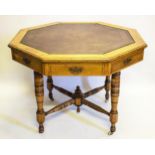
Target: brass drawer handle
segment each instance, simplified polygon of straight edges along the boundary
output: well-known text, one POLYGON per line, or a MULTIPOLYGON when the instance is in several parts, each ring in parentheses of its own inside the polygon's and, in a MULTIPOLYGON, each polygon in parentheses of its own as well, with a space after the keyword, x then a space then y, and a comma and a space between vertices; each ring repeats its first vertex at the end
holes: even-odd
POLYGON ((23 58, 23 62, 27 65, 29 65, 31 62, 28 58, 24 57, 23 58))
POLYGON ((127 65, 132 61, 132 58, 128 58, 124 60, 124 64, 127 65))
POLYGON ((83 70, 83 68, 81 67, 69 67, 69 71, 74 74, 78 74, 82 72, 83 70))

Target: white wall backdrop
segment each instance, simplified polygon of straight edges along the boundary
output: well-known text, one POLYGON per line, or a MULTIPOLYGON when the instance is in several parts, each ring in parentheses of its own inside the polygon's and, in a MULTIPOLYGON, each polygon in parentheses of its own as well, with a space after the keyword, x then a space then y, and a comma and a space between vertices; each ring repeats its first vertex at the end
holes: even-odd
MULTIPOLYGON (((0 16, 0 138, 155 138, 155 69, 155 16, 86 16, 80 16, 75 16, 0 16), (19 64, 16 62, 11 60, 11 52, 7 45, 19 30, 19 29, 23 28, 56 21, 100 21, 129 27, 137 29, 148 45, 148 47, 145 51, 144 61, 141 62, 122 71, 121 78, 121 87, 118 110, 119 112, 119 119, 117 125, 117 130, 115 134, 109 137, 107 134, 110 124, 108 118, 104 115, 82 106, 80 114, 76 114, 74 106, 59 113, 50 115, 45 122, 45 130, 44 134, 38 134, 37 130, 38 126, 35 118, 36 106, 33 83, 33 72, 28 68, 19 64)), ((54 77, 54 83, 70 90, 70 91, 74 91, 76 85, 80 85, 83 91, 85 91, 104 84, 104 77, 54 77)), ((51 103, 47 96, 47 89, 45 92, 45 109, 49 109, 53 106, 66 100, 67 98, 54 90, 55 103, 51 103)), ((105 92, 103 91, 90 98, 93 101, 107 109, 110 109, 110 103, 108 104, 104 103, 104 98, 105 92)))

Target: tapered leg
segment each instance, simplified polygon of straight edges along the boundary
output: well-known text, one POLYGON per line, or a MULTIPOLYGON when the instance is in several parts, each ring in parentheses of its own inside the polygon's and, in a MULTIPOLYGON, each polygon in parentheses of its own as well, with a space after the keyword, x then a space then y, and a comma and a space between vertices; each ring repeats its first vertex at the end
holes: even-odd
POLYGON ((51 76, 48 76, 47 81, 47 86, 49 93, 49 97, 53 102, 54 100, 52 91, 53 89, 53 80, 51 76))
POLYGON ((106 90, 105 99, 106 99, 105 101, 106 103, 109 99, 109 93, 111 84, 110 80, 110 76, 106 76, 105 85, 105 92, 106 90))
POLYGON ((39 133, 43 133, 44 132, 44 128, 43 124, 45 119, 45 115, 43 107, 44 91, 43 79, 43 75, 39 73, 34 71, 34 76, 35 92, 37 104, 37 114, 36 112, 37 116, 37 120, 39 124, 39 133))
POLYGON ((111 88, 111 108, 110 115, 111 127, 110 131, 109 135, 110 134, 114 133, 116 129, 115 125, 118 119, 118 114, 117 107, 119 95, 120 79, 120 72, 119 72, 117 73, 116 73, 112 75, 111 88))

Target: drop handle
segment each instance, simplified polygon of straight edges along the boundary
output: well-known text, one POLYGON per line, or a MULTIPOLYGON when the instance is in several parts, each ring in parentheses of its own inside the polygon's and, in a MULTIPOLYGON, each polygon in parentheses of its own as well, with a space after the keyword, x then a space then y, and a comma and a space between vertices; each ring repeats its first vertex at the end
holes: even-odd
POLYGON ((83 70, 83 68, 81 67, 69 67, 69 71, 73 74, 78 74, 82 72, 83 70))
POLYGON ((132 58, 128 58, 126 59, 125 59, 123 63, 126 65, 128 65, 132 60, 132 58))
POLYGON ((29 65, 31 62, 28 58, 24 57, 23 58, 23 62, 27 65, 29 65))

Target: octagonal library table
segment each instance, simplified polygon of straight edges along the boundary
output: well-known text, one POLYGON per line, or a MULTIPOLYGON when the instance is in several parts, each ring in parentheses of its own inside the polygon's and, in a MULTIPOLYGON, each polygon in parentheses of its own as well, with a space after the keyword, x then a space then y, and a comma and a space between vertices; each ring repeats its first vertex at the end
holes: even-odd
POLYGON ((120 71, 125 68, 143 60, 144 48, 147 46, 136 30, 100 22, 94 23, 70 23, 68 22, 64 23, 53 23, 35 27, 20 30, 19 32, 11 42, 9 46, 12 52, 12 59, 32 69, 34 73, 35 92, 37 104, 37 120, 39 124, 39 133, 44 133, 44 126, 43 124, 47 115, 61 110, 69 106, 73 105, 77 107, 77 112, 80 112, 80 106, 85 105, 97 111, 109 116, 111 124, 111 126, 109 134, 114 133, 116 129, 115 125, 118 118, 118 114, 117 107, 119 94, 120 80, 120 71), (105 83, 103 86, 93 89, 87 92, 82 92, 78 85, 73 93, 69 91, 53 84, 52 76, 58 76, 106 76, 105 83), (49 97, 52 101, 54 100, 52 90, 55 89, 64 94, 70 97, 70 100, 64 102, 45 112, 43 107, 44 89, 43 75, 47 76, 47 87, 49 91, 49 97), (105 97, 107 101, 111 95, 111 108, 110 112, 106 110, 86 99, 88 97, 102 90, 104 88, 106 92, 105 97))

